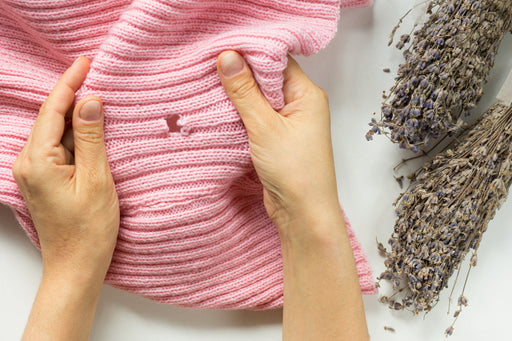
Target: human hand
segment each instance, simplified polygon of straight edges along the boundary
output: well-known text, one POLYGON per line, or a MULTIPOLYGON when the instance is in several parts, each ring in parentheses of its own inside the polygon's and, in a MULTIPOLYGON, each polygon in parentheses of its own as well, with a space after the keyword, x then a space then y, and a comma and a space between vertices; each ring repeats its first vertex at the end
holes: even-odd
POLYGON ((251 155, 255 168, 264 187, 264 202, 267 212, 281 233, 286 232, 289 225, 295 220, 310 216, 313 220, 319 215, 330 215, 334 212, 337 220, 341 213, 338 198, 331 141, 329 105, 326 93, 312 82, 302 71, 296 61, 290 57, 287 68, 284 72, 284 84, 283 91, 286 105, 276 113, 261 93, 248 66, 240 55, 232 51, 226 51, 219 56, 217 67, 221 81, 228 95, 240 114, 248 133, 251 155))
POLYGON ((268 213, 278 229, 281 240, 283 265, 283 294, 284 298, 283 321, 283 340, 369 340, 357 272, 350 243, 338 199, 331 142, 328 100, 325 92, 314 84, 291 57, 284 73, 284 92, 285 106, 276 113, 262 95, 247 64, 237 53, 229 51, 220 54, 217 65, 221 81, 228 95, 240 114, 248 133, 252 161, 264 188, 264 203, 268 213))
POLYGON ((72 277, 79 277, 102 282, 108 269, 116 242, 120 217, 118 199, 107 160, 104 142, 102 105, 99 97, 91 96, 82 99, 72 108, 76 93, 89 71, 89 60, 82 56, 65 72, 42 106, 27 142, 13 166, 13 174, 26 203, 38 234, 43 262, 43 279, 47 278, 68 280, 72 277), (66 113, 73 111, 72 130, 65 131, 66 113))

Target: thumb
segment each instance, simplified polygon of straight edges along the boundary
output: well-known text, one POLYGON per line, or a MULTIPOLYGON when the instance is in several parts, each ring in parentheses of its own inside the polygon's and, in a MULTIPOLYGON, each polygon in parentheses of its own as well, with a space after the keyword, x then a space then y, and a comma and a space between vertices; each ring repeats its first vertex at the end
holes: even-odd
POLYGON ((73 113, 73 131, 75 158, 75 162, 77 169, 103 169, 107 163, 106 152, 104 140, 104 131, 103 126, 104 122, 102 101, 98 96, 87 96, 78 102, 73 113))
POLYGON ((250 136, 262 128, 268 126, 271 120, 276 119, 276 113, 261 92, 255 80, 249 67, 242 57, 237 53, 233 51, 225 51, 219 55, 217 63, 217 68, 221 82, 227 94, 239 113, 250 136))

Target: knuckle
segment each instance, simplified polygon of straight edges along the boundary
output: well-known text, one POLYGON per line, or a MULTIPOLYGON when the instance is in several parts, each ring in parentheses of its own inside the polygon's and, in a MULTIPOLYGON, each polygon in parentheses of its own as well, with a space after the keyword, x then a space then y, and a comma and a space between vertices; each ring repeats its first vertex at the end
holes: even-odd
POLYGON ((20 185, 29 186, 33 185, 36 180, 37 176, 31 161, 28 157, 23 158, 18 158, 15 162, 12 169, 13 175, 16 182, 20 185))
POLYGON ((12 168, 12 172, 14 179, 18 182, 19 178, 20 180, 21 173, 21 169, 20 162, 21 164, 20 157, 18 157, 13 164, 12 168))
POLYGON ((104 143, 104 133, 102 129, 91 129, 88 127, 90 129, 77 128, 75 132, 74 133, 74 138, 78 140, 79 142, 92 143, 104 143))
POLYGON ((48 110, 48 102, 46 99, 42 104, 39 110, 39 115, 44 115, 48 110))
POLYGON ((252 77, 245 77, 238 80, 234 85, 231 90, 231 96, 233 100, 241 100, 249 97, 253 94, 258 90, 258 86, 255 81, 252 77))
POLYGON ((326 102, 330 101, 329 100, 329 97, 327 93, 323 88, 316 86, 317 95, 318 97, 326 102))
POLYGON ((314 103, 317 109, 321 108, 321 111, 327 111, 323 109, 328 109, 329 107, 329 98, 327 92, 323 89, 315 85, 309 89, 309 90, 305 98, 307 98, 307 102, 314 103))
POLYGON ((92 195, 97 195, 102 192, 106 189, 111 187, 112 182, 110 173, 102 167, 97 168, 88 170, 87 175, 87 182, 92 193, 92 195))

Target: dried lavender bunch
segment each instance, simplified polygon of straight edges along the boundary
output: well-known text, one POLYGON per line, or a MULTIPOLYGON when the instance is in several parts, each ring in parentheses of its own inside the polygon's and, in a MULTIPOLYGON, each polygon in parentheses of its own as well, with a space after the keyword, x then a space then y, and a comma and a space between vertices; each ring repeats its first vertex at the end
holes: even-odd
MULTIPOLYGON (((383 103, 380 121, 373 119, 369 125, 373 128, 365 135, 370 141, 374 134, 385 134, 402 148, 410 149, 415 152, 444 133, 454 131, 462 125, 461 115, 468 114, 477 104, 483 93, 482 88, 493 66, 499 46, 506 32, 510 31, 512 23, 512 1, 496 0, 431 0, 428 7, 429 18, 423 26, 414 32, 414 38, 410 46, 411 35, 402 35, 396 46, 401 49, 408 45, 404 53, 405 61, 399 68, 395 84, 383 103)), ((392 31, 394 36, 397 27, 392 31)))
MULTIPOLYGON (((512 181, 512 107, 497 103, 490 108, 459 140, 459 142, 434 158, 413 174, 413 181, 405 193, 400 196, 395 204, 397 217, 393 233, 389 241, 391 249, 387 252, 380 243, 379 248, 385 255, 386 270, 379 276, 378 281, 387 280, 391 282, 396 293, 389 298, 382 296, 381 301, 388 303, 391 309, 406 309, 416 313, 430 310, 437 303, 440 291, 448 285, 449 278, 456 270, 460 271, 461 264, 467 253, 473 250, 469 268, 476 266, 476 253, 483 233, 498 209, 505 200, 512 181)), ((459 308, 454 316, 457 317, 462 307, 468 304, 463 291, 458 300, 459 308)), ((446 331, 449 335, 453 330, 453 325, 446 331)))

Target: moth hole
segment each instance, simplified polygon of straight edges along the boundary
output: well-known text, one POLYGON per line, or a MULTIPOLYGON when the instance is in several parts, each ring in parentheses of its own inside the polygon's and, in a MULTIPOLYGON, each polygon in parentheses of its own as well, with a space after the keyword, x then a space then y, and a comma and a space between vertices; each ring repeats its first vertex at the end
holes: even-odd
POLYGON ((168 128, 170 133, 177 133, 181 132, 181 127, 178 122, 180 118, 178 115, 174 115, 166 119, 166 124, 167 122, 168 128))

